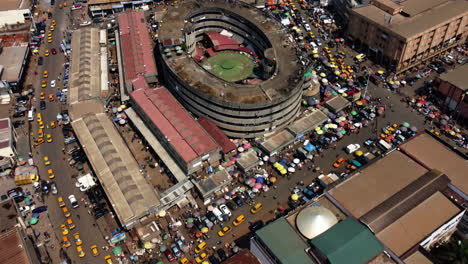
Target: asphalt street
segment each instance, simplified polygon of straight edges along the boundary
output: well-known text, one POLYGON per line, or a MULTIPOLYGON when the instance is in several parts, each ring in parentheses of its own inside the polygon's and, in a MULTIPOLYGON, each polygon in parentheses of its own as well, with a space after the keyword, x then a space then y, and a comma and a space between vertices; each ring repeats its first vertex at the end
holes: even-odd
MULTIPOLYGON (((56 4, 53 9, 53 17, 56 21, 57 25, 53 34, 53 43, 48 43, 44 40, 40 50, 39 56, 44 57, 44 64, 37 69, 38 74, 35 83, 36 98, 35 105, 38 113, 42 113, 43 119, 46 126, 43 133, 52 135, 53 139, 52 143, 44 143, 33 150, 34 161, 38 166, 41 177, 44 180, 48 179, 47 169, 52 168, 55 173, 55 181, 58 191, 58 195, 48 194, 45 199, 49 209, 49 215, 53 226, 53 230, 59 241, 61 241, 62 237, 60 225, 64 223, 66 219, 58 205, 57 200, 57 196, 63 197, 67 205, 72 214, 71 218, 76 225, 75 229, 70 231, 69 238, 72 242, 72 246, 66 249, 68 256, 72 259, 73 263, 105 263, 104 258, 106 252, 101 251, 101 247, 106 245, 106 241, 95 223, 94 217, 88 213, 88 209, 80 201, 80 207, 72 209, 67 196, 74 194, 79 201, 85 195, 75 187, 75 180, 70 176, 78 174, 78 171, 68 166, 67 162, 68 156, 62 153, 62 148, 64 148, 64 139, 61 131, 61 127, 58 126, 54 129, 47 127, 51 121, 56 121, 56 117, 66 106, 59 101, 51 102, 47 99, 48 94, 54 94, 63 88, 62 81, 58 81, 58 77, 63 80, 65 57, 60 51, 60 43, 64 36, 68 23, 68 17, 65 12, 69 12, 69 8, 60 10, 56 4), (77 256, 75 243, 73 241, 73 234, 78 231, 83 242, 83 249, 87 255, 81 259, 77 256), (45 110, 39 110, 39 92, 45 92, 47 107, 45 110), (49 71, 48 84, 46 88, 41 88, 42 73, 45 70, 49 71), (97 245, 100 252, 99 257, 93 257, 90 248, 93 245, 97 245), (46 49, 50 51, 54 47, 57 51, 57 55, 43 56, 46 49), (43 156, 48 156, 52 165, 45 166, 43 160, 43 156), (50 87, 51 80, 57 80, 57 84, 55 88, 50 87)), ((37 122, 33 122, 32 127, 33 138, 36 135, 38 128, 37 122)), ((49 29, 51 20, 47 19, 47 29, 49 29)))

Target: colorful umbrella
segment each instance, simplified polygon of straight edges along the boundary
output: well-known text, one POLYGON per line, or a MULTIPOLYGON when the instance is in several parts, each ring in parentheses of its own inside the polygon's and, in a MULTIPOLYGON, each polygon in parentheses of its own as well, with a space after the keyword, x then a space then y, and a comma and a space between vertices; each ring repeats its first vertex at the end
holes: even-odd
POLYGON ((402 125, 404 126, 402 127, 408 127, 406 128, 410 127, 410 124, 408 122, 404 122, 402 125))
POLYGON ((162 252, 166 251, 167 247, 165 245, 161 245, 159 251, 162 252))
POLYGON ((120 246, 116 246, 118 247, 114 247, 112 250, 112 253, 116 256, 120 255, 122 252, 122 248, 120 246))
POLYGON ((299 195, 297 194, 292 194, 291 196, 291 200, 296 201, 299 199, 299 195))
POLYGON ((274 177, 272 177, 269 179, 271 183, 275 183, 277 180, 277 178, 273 176, 274 177))
POLYGON ((206 227, 203 227, 201 230, 202 233, 208 233, 209 231, 210 230, 206 227))
POLYGON ((262 184, 260 183, 256 183, 254 187, 254 188, 258 190, 262 188, 262 184))

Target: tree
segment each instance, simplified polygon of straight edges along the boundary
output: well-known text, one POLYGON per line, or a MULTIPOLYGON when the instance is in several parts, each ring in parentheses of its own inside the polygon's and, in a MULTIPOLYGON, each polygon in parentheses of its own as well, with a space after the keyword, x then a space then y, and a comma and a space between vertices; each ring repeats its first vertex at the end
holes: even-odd
POLYGON ((464 240, 459 238, 458 236, 454 235, 446 242, 440 244, 436 244, 431 250, 431 254, 435 263, 438 264, 468 264, 468 240, 464 240))

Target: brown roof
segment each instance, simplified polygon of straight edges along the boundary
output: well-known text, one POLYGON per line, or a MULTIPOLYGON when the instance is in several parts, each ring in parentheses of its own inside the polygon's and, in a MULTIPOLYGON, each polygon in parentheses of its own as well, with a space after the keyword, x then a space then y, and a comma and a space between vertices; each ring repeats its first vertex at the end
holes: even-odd
POLYGON ((337 201, 355 217, 359 218, 386 200, 428 171, 426 169, 399 151, 393 151, 385 157, 370 165, 362 171, 351 177, 330 191, 329 192, 337 201))
POLYGON ((377 238, 381 241, 391 250, 397 255, 400 256, 403 254, 457 214, 461 211, 456 206, 440 192, 437 192, 423 202, 380 232, 376 234, 377 238))
POLYGON ((443 144, 425 132, 402 145, 400 147, 403 151, 417 160, 429 168, 433 168, 441 171, 451 179, 453 185, 468 195, 468 181, 466 176, 468 169, 468 161, 463 158, 459 155, 451 150, 443 144))
POLYGON ((5 264, 29 264, 31 263, 27 254, 24 243, 23 243, 18 229, 15 228, 9 231, 0 234, 0 263, 5 264))
POLYGON ((446 72, 448 73, 441 74, 439 78, 456 86, 463 90, 468 90, 468 75, 466 74, 468 71, 468 64, 459 67, 452 71, 446 72))
POLYGON ((238 263, 247 264, 261 264, 261 263, 256 256, 251 253, 250 250, 246 249, 244 249, 242 250, 236 254, 224 261, 223 264, 240 264, 238 263))
POLYGON ((468 11, 468 1, 464 0, 407 0, 402 3, 404 13, 408 14, 406 16, 399 13, 393 16, 372 4, 352 9, 355 13, 365 17, 374 22, 407 39, 420 34, 433 27, 444 22, 467 13, 468 11))
POLYGON ((428 172, 420 177, 386 200, 359 219, 368 226, 375 233, 379 232, 407 213, 436 192, 447 188, 447 186, 450 181, 447 176, 438 171, 433 170, 428 172))
POLYGON ((199 123, 211 136, 221 147, 223 153, 228 153, 236 149, 236 145, 224 134, 224 132, 215 125, 214 122, 204 117, 200 117, 198 120, 199 123))
POLYGON ((430 264, 434 263, 430 260, 419 251, 415 251, 415 252, 405 259, 404 260, 405 263, 408 264, 430 264))

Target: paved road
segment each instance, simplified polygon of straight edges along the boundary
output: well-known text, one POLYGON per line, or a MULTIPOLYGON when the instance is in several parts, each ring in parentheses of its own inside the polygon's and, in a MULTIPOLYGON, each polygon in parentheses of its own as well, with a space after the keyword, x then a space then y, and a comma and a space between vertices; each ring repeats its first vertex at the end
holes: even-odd
MULTIPOLYGON (((68 209, 72 212, 71 218, 75 223, 77 227, 70 232, 69 238, 72 240, 72 234, 79 231, 83 244, 83 248, 86 254, 85 259, 79 259, 76 252, 76 247, 74 243, 66 250, 70 258, 76 263, 104 263, 104 257, 106 254, 101 249, 106 243, 98 228, 94 226, 95 220, 88 212, 83 203, 80 203, 80 208, 72 209, 67 197, 73 193, 79 201, 84 195, 74 186, 75 181, 70 177, 79 173, 68 165, 67 162, 68 157, 62 153, 63 143, 63 137, 61 132, 61 128, 57 126, 54 130, 46 127, 45 134, 51 133, 53 139, 53 143, 44 143, 34 150, 34 159, 39 168, 39 171, 42 179, 48 179, 47 169, 52 168, 55 173, 55 180, 58 190, 58 195, 63 197, 67 204, 68 209), (96 257, 92 256, 90 248, 92 244, 96 244, 101 252, 100 256, 96 257), (51 162, 49 166, 44 166, 43 161, 43 156, 48 156, 51 162)), ((46 97, 47 107, 45 110, 39 110, 39 93, 53 94, 62 89, 62 81, 57 81, 57 88, 50 88, 50 80, 57 80, 60 74, 62 79, 64 72, 64 68, 65 58, 59 50, 60 44, 68 23, 68 16, 64 13, 69 11, 69 7, 66 11, 60 9, 55 5, 52 18, 56 20, 57 25, 53 34, 53 43, 43 43, 41 49, 40 56, 44 57, 44 64, 38 68, 37 80, 35 82, 37 101, 35 102, 37 111, 42 113, 44 122, 46 125, 55 120, 57 115, 65 106, 60 102, 49 102, 46 97), (42 72, 47 69, 49 73, 47 88, 41 88, 40 83, 42 79, 42 72), (44 56, 44 51, 48 48, 49 52, 54 47, 58 52, 56 55, 44 56)), ((49 213, 55 234, 61 241, 62 235, 59 226, 66 221, 57 203, 57 197, 50 194, 44 199, 49 206, 49 213)), ((32 132, 36 135, 38 127, 37 122, 33 122, 32 132)), ((50 24, 50 19, 47 22, 47 30, 50 24)))

